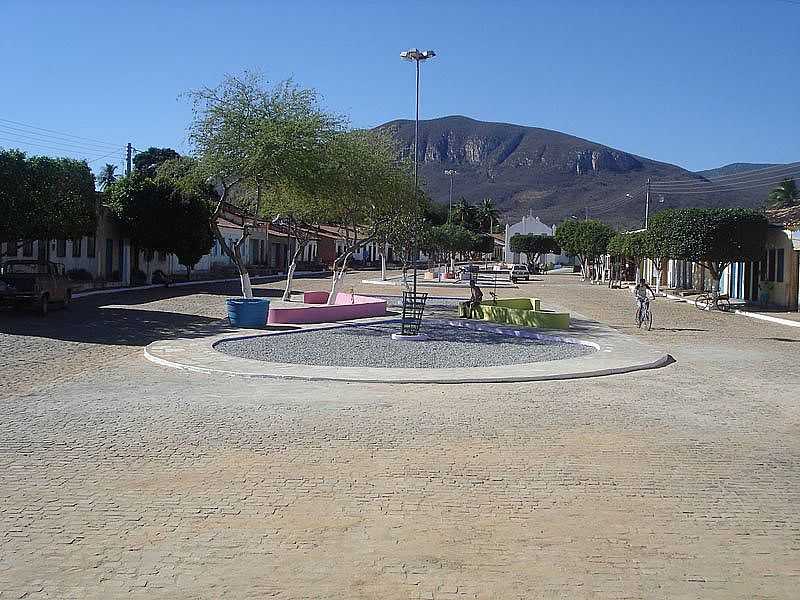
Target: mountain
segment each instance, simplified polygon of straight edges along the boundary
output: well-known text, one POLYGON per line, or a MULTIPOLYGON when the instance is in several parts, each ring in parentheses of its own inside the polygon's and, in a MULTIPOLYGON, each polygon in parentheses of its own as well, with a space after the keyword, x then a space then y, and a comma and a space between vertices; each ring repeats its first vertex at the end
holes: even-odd
POLYGON ((738 174, 760 169, 772 167, 781 166, 780 164, 764 163, 732 163, 718 168, 698 171, 694 172, 706 178, 714 178, 718 177, 738 174))
MULTIPOLYGON (((453 202, 462 196, 473 203, 491 197, 507 220, 514 220, 531 211, 547 223, 557 223, 571 216, 597 218, 619 227, 641 227, 644 219, 644 188, 648 177, 655 181, 708 182, 705 177, 671 164, 656 161, 557 131, 511 124, 483 122, 462 116, 450 116, 420 122, 420 172, 421 184, 434 201, 448 203, 450 178, 444 174, 445 170, 457 170, 453 187, 453 202)), ((666 207, 702 206, 758 206, 765 196, 749 191, 735 194, 659 194, 654 191, 651 197, 651 212, 666 207)), ((397 138, 402 156, 413 156, 414 124, 413 120, 395 120, 375 128, 392 133, 397 138)))

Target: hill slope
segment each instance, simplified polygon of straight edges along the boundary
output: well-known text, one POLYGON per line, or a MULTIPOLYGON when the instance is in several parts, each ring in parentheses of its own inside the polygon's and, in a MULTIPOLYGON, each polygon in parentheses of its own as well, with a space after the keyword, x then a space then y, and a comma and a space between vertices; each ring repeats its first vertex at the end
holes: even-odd
MULTIPOLYGON (((705 177, 673 165, 652 160, 556 131, 510 124, 482 122, 461 116, 451 116, 420 122, 420 174, 423 186, 435 201, 448 203, 449 178, 442 171, 453 168, 459 172, 454 181, 454 201, 462 196, 473 202, 491 197, 507 219, 517 219, 531 210, 545 222, 555 223, 574 215, 600 219, 620 227, 640 227, 644 217, 644 187, 647 179, 704 182, 705 177)), ((656 194, 652 195, 651 211, 670 206, 756 206, 764 196, 748 191, 743 194, 665 195, 662 203, 656 194)), ((377 127, 392 133, 397 138, 404 157, 413 155, 414 125, 413 120, 396 120, 377 127)))
POLYGON ((732 163, 718 168, 696 171, 695 173, 707 178, 713 178, 738 174, 761 169, 779 166, 779 164, 765 163, 732 163))

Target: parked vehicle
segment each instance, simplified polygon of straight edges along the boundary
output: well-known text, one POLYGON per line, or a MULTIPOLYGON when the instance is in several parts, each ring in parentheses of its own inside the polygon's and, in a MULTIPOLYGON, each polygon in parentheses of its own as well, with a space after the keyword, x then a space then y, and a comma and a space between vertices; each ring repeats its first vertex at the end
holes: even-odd
POLYGON ((515 283, 520 280, 524 279, 526 281, 530 281, 530 272, 527 266, 522 264, 517 264, 512 267, 510 274, 511 281, 515 283))
POLYGON ((11 306, 18 308, 29 306, 33 307, 42 315, 46 315, 51 302, 57 302, 66 307, 71 299, 73 282, 66 276, 63 265, 47 261, 33 260, 12 260, 3 264, 0 274, 0 305, 11 306))

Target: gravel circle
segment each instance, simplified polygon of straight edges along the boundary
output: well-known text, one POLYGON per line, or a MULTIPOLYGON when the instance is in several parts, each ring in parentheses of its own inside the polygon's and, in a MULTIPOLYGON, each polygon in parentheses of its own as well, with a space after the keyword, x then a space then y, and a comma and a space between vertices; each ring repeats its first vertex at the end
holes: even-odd
POLYGON ((335 328, 294 332, 219 342, 214 346, 216 350, 236 357, 271 362, 324 366, 410 368, 437 368, 486 367, 576 358, 593 353, 595 349, 588 346, 523 338, 450 326, 443 321, 425 321, 422 331, 428 339, 416 342, 391 339, 391 333, 399 333, 401 325, 397 322, 347 326, 335 328))

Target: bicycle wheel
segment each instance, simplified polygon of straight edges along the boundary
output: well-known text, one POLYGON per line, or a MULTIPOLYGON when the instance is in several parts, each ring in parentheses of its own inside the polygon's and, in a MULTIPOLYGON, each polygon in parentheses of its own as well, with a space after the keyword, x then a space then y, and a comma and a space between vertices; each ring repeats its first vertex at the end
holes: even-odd
POLYGON ((731 306, 729 300, 725 299, 718 299, 718 303, 717 305, 718 309, 725 312, 729 312, 731 310, 731 306))
POLYGON ((709 305, 711 302, 711 296, 708 294, 702 294, 695 299, 695 306, 700 310, 708 310, 709 305))

